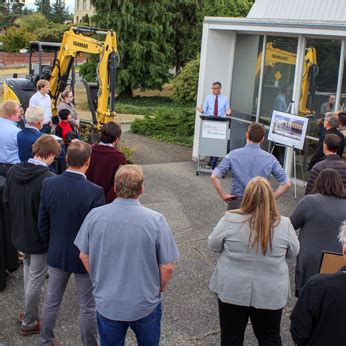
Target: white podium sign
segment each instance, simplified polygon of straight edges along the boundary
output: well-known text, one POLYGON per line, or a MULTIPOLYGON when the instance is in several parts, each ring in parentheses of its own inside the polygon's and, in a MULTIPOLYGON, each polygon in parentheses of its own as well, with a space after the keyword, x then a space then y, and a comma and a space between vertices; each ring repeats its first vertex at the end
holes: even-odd
POLYGON ((204 138, 219 139, 223 140, 227 138, 227 127, 228 123, 226 122, 212 121, 203 121, 202 124, 202 137, 204 138))

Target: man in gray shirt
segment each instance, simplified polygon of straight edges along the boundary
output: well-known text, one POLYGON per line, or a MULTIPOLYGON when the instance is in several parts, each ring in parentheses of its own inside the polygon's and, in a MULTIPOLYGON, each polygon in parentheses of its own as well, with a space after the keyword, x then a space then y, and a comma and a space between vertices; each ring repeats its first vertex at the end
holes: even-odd
POLYGON ((278 198, 290 188, 291 183, 284 170, 276 158, 271 154, 261 149, 260 146, 264 139, 264 125, 257 123, 252 123, 249 127, 246 133, 246 146, 242 148, 233 150, 228 154, 225 157, 217 168, 215 168, 211 176, 212 183, 223 201, 228 203, 228 209, 237 209, 240 207, 244 191, 248 183, 253 177, 260 176, 268 179, 272 173, 280 185, 274 193, 275 198, 278 198), (231 194, 226 194, 223 189, 221 183, 220 178, 224 176, 230 170, 232 174, 232 183, 231 194))
POLYGON ((162 293, 171 276, 174 266, 173 262, 177 260, 179 255, 173 236, 163 215, 142 206, 138 200, 144 190, 143 186, 144 176, 141 167, 136 165, 125 165, 118 170, 115 177, 115 188, 118 198, 108 205, 94 209, 87 216, 75 240, 75 245, 80 249, 80 257, 85 267, 89 272, 94 288, 94 295, 96 304, 98 328, 102 345, 123 345, 128 327, 134 330, 139 345, 159 345, 160 337, 161 305, 162 293))

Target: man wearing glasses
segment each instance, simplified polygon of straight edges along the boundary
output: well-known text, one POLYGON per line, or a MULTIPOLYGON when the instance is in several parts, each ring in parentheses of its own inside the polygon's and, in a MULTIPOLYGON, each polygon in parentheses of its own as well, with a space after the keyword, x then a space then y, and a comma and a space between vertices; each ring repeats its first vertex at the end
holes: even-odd
MULTIPOLYGON (((218 117, 223 117, 231 115, 231 109, 228 100, 225 96, 221 94, 221 83, 217 81, 217 82, 212 83, 212 94, 209 94, 206 98, 204 104, 197 107, 197 111, 205 115, 217 118, 218 117)), ((205 167, 214 169, 217 165, 218 157, 210 157, 209 164, 205 167)))

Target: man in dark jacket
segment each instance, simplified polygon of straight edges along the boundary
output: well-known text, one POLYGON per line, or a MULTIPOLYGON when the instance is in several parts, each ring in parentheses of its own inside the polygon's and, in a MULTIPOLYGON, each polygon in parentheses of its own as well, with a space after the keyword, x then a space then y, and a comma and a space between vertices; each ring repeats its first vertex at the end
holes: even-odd
MULTIPOLYGON (((339 136, 343 144, 344 140, 344 136, 338 129, 339 122, 338 117, 338 116, 334 114, 329 114, 331 115, 326 116, 324 120, 324 127, 326 131, 323 136, 320 137, 319 142, 312 157, 309 165, 309 169, 313 169, 311 168, 318 162, 324 159, 323 146, 324 139, 327 134, 335 134, 339 136)), ((343 154, 343 145, 340 145, 336 152, 339 156, 341 158, 343 154)))
POLYGON ((70 276, 74 272, 78 291, 80 310, 80 332, 83 345, 97 345, 97 334, 95 304, 92 292, 92 282, 79 257, 79 251, 73 242, 86 216, 91 209, 103 205, 105 202, 103 189, 87 180, 85 174, 90 162, 91 148, 86 142, 74 142, 67 149, 67 162, 70 168, 61 175, 45 180, 42 188, 38 227, 41 237, 48 246, 48 265, 49 275, 48 288, 42 314, 41 331, 41 345, 50 345, 55 342, 54 327, 61 302, 70 276))
POLYGON ((39 132, 43 125, 44 117, 44 111, 41 107, 37 106, 31 106, 33 107, 28 107, 25 113, 26 127, 21 130, 17 135, 18 151, 19 158, 21 162, 26 161, 33 157, 32 148, 33 143, 44 133, 39 132))
POLYGON ((311 194, 313 191, 314 184, 320 172, 321 171, 326 168, 331 168, 336 170, 340 175, 342 179, 345 190, 346 188, 346 163, 341 159, 337 153, 338 149, 343 143, 338 135, 334 134, 327 134, 324 139, 323 148, 325 159, 315 164, 311 171, 308 182, 306 187, 305 194, 311 194))
MULTIPOLYGON (((342 267, 337 273, 331 274, 319 274, 312 277, 306 284, 302 290, 291 316, 291 326, 290 330, 295 344, 299 346, 323 346, 327 345, 340 346, 344 346, 346 338, 346 330, 343 316, 346 303, 346 267, 342 267)), ((339 238, 343 246, 343 253, 345 259, 346 257, 346 223, 344 223, 339 234, 339 238)))
POLYGON ((48 167, 59 153, 61 148, 57 141, 51 136, 47 135, 43 135, 33 144, 33 151, 34 157, 27 162, 23 162, 15 165, 8 171, 6 184, 3 197, 4 201, 9 207, 12 232, 12 243, 17 250, 23 252, 25 300, 25 309, 23 314, 20 314, 19 319, 21 323, 20 332, 24 335, 39 333, 40 329, 40 325, 38 317, 38 307, 41 291, 47 272, 47 247, 39 235, 37 227, 40 199, 41 188, 43 180, 48 177, 54 176, 48 167))

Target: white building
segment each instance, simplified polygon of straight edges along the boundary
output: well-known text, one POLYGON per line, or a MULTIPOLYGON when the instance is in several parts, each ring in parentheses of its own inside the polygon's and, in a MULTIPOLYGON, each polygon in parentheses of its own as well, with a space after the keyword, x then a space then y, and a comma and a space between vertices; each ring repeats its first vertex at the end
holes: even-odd
MULTIPOLYGON (((287 105, 292 101, 291 113, 301 114, 304 107, 315 113, 310 122, 304 153, 300 157, 304 168, 318 139, 316 120, 322 103, 327 101, 330 94, 336 94, 338 108, 344 104, 343 94, 346 94, 346 76, 344 72, 346 28, 346 0, 257 0, 246 18, 234 18, 208 17, 204 19, 197 104, 201 104, 209 93, 212 82, 219 80, 222 84, 222 93, 229 98, 232 110, 231 135, 230 145, 231 149, 245 145, 245 132, 249 123, 256 121, 269 125, 274 101, 282 86, 288 86, 290 91, 287 101, 287 105), (309 60, 307 54, 309 48, 317 53, 318 73, 314 81, 307 82, 308 73, 304 66, 308 68, 309 60), (314 82, 318 88, 316 93, 312 93, 314 82), (300 106, 302 94, 305 98, 300 106), (273 48, 272 55, 268 50, 273 48)), ((193 158, 197 158, 198 152, 200 121, 199 114, 196 114, 193 158)), ((292 161, 292 149, 287 149, 285 157, 285 169, 291 173, 292 161)))
POLYGON ((88 15, 89 18, 95 14, 95 10, 94 6, 91 5, 91 0, 75 0, 74 19, 74 23, 80 23, 85 16, 88 15))

